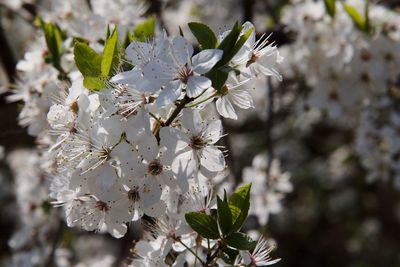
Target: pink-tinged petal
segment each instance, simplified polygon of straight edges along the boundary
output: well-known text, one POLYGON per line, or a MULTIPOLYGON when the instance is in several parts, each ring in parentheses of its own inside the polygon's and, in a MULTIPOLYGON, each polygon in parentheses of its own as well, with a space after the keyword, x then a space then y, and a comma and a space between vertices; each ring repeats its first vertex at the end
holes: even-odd
POLYGON ((171 104, 176 100, 178 99, 181 94, 182 90, 181 89, 182 82, 180 80, 176 80, 168 83, 167 85, 161 92, 157 98, 156 103, 158 107, 166 106, 167 105, 171 104))
POLYGON ((202 149, 200 157, 200 162, 202 166, 211 171, 222 171, 225 167, 225 160, 222 152, 218 149, 212 146, 207 146, 202 149))
POLYGON ((217 62, 221 59, 223 55, 223 51, 218 49, 205 49, 207 50, 203 50, 194 56, 193 55, 192 62, 192 68, 195 72, 200 74, 204 74, 211 70, 217 62))
POLYGON ((216 100, 216 106, 218 113, 222 116, 226 118, 235 119, 236 121, 237 117, 236 113, 232 105, 229 100, 225 97, 223 96, 216 100))
POLYGON ((212 83, 211 84, 211 80, 206 77, 202 76, 190 76, 188 80, 187 85, 186 91, 188 96, 191 97, 195 97, 199 95, 205 90, 211 87, 212 83))

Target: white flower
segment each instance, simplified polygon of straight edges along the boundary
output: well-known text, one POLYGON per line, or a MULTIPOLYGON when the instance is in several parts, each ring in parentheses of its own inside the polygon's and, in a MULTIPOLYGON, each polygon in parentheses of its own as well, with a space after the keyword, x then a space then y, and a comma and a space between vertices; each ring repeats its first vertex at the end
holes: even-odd
POLYGON ((166 146, 169 152, 176 154, 171 166, 173 171, 177 176, 181 186, 187 190, 187 181, 195 172, 199 170, 200 165, 213 172, 222 171, 225 167, 225 161, 222 151, 217 148, 215 144, 220 138, 222 134, 222 125, 220 120, 215 120, 203 121, 198 110, 184 110, 181 121, 184 129, 180 130, 172 127, 163 127, 160 131, 161 143, 166 146))
POLYGON ((247 79, 241 82, 238 81, 235 74, 231 72, 228 80, 226 86, 222 87, 221 93, 222 95, 218 98, 216 102, 216 106, 218 113, 222 116, 226 118, 237 119, 237 115, 234 106, 244 109, 253 108, 253 101, 252 97, 248 91, 239 87, 248 81, 250 79, 247 79))
POLYGON ((200 75, 207 73, 222 57, 223 51, 216 49, 207 49, 200 52, 192 58, 193 48, 191 44, 183 37, 177 36, 172 41, 170 56, 168 60, 157 59, 146 65, 143 69, 144 78, 148 81, 150 88, 153 88, 154 92, 158 90, 161 86, 166 85, 163 89, 158 97, 157 101, 158 107, 169 104, 176 100, 181 94, 182 90, 186 90, 186 94, 190 97, 195 97, 199 95, 205 90, 211 86, 211 80, 206 77, 200 75))
POLYGON ((126 210, 122 209, 117 205, 113 205, 114 201, 121 198, 119 191, 110 190, 109 191, 97 196, 92 196, 86 197, 85 201, 82 202, 80 206, 80 215, 78 223, 82 228, 88 231, 100 231, 103 226, 106 226, 107 230, 110 234, 116 238, 120 238, 125 235, 127 228, 125 223, 129 221, 129 215, 126 210))
POLYGON ((238 264, 243 264, 247 266, 267 266, 272 265, 280 261, 280 259, 271 260, 270 253, 275 248, 274 246, 270 246, 269 241, 263 237, 260 237, 253 252, 251 253, 248 251, 240 251, 239 255, 235 261, 235 265, 238 264))

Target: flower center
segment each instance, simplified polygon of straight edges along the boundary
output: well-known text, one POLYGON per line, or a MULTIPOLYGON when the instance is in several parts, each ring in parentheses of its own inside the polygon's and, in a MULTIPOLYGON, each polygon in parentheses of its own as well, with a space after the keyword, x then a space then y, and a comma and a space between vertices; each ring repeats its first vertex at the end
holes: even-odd
POLYGON ((205 140, 200 136, 192 136, 190 140, 189 146, 193 149, 198 150, 203 148, 206 144, 205 140))
POLYGON ((77 101, 75 101, 70 105, 70 109, 76 114, 78 114, 79 108, 77 101))
POLYGON ((177 75, 177 79, 181 80, 182 82, 186 84, 190 76, 193 76, 193 70, 190 68, 186 66, 185 66, 178 71, 177 75))
POLYGON ((108 205, 105 202, 101 201, 97 201, 95 207, 99 210, 105 212, 107 212, 109 209, 108 205))
POLYGON ((225 84, 220 90, 220 94, 223 96, 228 94, 228 90, 229 90, 227 86, 225 84))
POLYGON ((135 187, 129 190, 128 193, 128 199, 133 202, 137 202, 140 198, 139 192, 137 187, 135 185, 135 187))
POLYGON ((258 60, 258 55, 257 57, 256 53, 253 52, 251 57, 248 61, 246 65, 246 67, 248 67, 255 62, 256 62, 257 58, 258 60))
POLYGON ((360 55, 361 60, 363 61, 367 61, 371 60, 372 56, 372 54, 366 49, 362 49, 360 55))
POLYGON ((148 173, 155 176, 161 174, 163 170, 163 166, 160 162, 159 160, 155 160, 151 162, 150 162, 148 166, 148 173))

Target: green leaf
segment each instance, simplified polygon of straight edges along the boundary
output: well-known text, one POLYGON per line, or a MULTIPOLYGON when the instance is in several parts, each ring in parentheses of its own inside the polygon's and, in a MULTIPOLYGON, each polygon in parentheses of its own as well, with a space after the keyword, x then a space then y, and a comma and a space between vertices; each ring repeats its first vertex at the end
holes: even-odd
POLYGON ((225 201, 221 200, 217 195, 217 203, 218 221, 219 229, 220 229, 223 235, 227 235, 229 232, 231 228, 232 224, 232 215, 227 201, 225 201))
POLYGON ((190 212, 185 214, 185 218, 187 222, 191 227, 196 232, 203 237, 209 239, 217 239, 219 238, 219 234, 218 227, 216 220, 210 215, 200 212, 190 212))
POLYGON ((113 75, 118 70, 120 59, 120 49, 118 39, 118 31, 116 26, 109 38, 106 39, 106 42, 104 47, 102 60, 101 63, 101 72, 104 77, 109 77, 113 75))
POLYGON ((125 50, 129 45, 134 39, 134 38, 131 34, 127 28, 124 40, 122 44, 122 46, 125 50))
POLYGON ((249 208, 250 206, 250 197, 251 183, 237 189, 229 198, 229 206, 231 210, 232 217, 232 221, 233 225, 231 231, 232 232, 239 230, 243 224, 247 217, 249 208))
POLYGON ((334 18, 336 11, 336 5, 335 0, 324 0, 325 8, 328 14, 333 18, 334 18))
POLYGON ((217 38, 212 30, 206 25, 201 23, 195 22, 191 22, 189 23, 188 24, 189 28, 199 43, 201 49, 212 49, 216 48, 217 44, 217 38))
POLYGON ((79 42, 75 44, 74 49, 74 56, 77 67, 79 69, 83 76, 87 76, 98 77, 101 75, 101 68, 102 56, 100 55, 94 50, 84 43, 79 42))
POLYGON ((41 26, 45 36, 45 39, 49 54, 48 57, 49 59, 58 70, 61 66, 60 64, 63 51, 62 42, 62 36, 63 34, 59 27, 52 23, 47 23, 43 22, 40 18, 39 22, 41 26))
POLYGON ((133 35, 136 41, 137 40, 143 42, 147 40, 148 39, 153 38, 155 35, 155 25, 156 27, 155 21, 155 17, 153 16, 138 24, 137 25, 134 30, 134 34, 133 35))
POLYGON ((77 67, 84 77, 83 83, 86 88, 90 90, 101 90, 104 86, 104 82, 101 77, 102 76, 101 71, 102 60, 102 56, 100 55, 86 44, 85 43, 77 42, 74 47, 74 57, 77 67))
POLYGON ((243 46, 250 36, 254 29, 255 28, 250 28, 242 35, 241 35, 239 39, 236 43, 232 49, 226 57, 226 60, 229 62, 238 52, 243 46))
POLYGON ((52 207, 51 203, 49 201, 45 200, 41 203, 41 207, 43 211, 45 214, 49 214, 52 207))
POLYGON ((256 244, 257 243, 253 240, 247 235, 243 233, 237 232, 235 233, 233 233, 224 239, 225 243, 229 246, 235 248, 239 250, 253 250, 256 244))
POLYGON ((106 33, 106 39, 108 39, 111 34, 110 27, 109 23, 107 26, 106 33))
POLYGON ((222 66, 229 62, 231 58, 231 50, 234 48, 242 29, 242 25, 241 27, 236 21, 232 29, 229 33, 222 41, 218 46, 217 48, 224 51, 222 59, 214 66, 217 67, 222 66))
POLYGON ((221 250, 221 257, 224 262, 228 264, 233 266, 235 262, 235 258, 236 259, 238 254, 238 250, 232 249, 226 246, 223 246, 221 250))
POLYGON ((100 77, 98 77, 86 76, 85 78, 84 76, 83 85, 89 90, 93 91, 98 91, 104 88, 105 86, 104 80, 100 77))
POLYGON ((184 37, 184 34, 182 29, 179 25, 179 30, 180 36, 184 37))
POLYGON ((368 20, 361 15, 357 10, 357 9, 350 5, 346 3, 343 3, 343 6, 345 10, 351 18, 352 19, 354 24, 360 31, 367 32, 369 31, 368 20))
POLYGON ((223 87, 228 77, 228 72, 225 71, 225 70, 218 68, 214 68, 206 74, 206 78, 207 77, 212 81, 212 85, 218 92, 223 87))

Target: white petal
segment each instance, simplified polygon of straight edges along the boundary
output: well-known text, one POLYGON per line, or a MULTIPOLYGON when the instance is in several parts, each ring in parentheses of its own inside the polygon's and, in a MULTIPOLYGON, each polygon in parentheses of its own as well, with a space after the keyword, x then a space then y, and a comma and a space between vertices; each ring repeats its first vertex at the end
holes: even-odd
POLYGON ((149 135, 152 134, 150 126, 150 118, 148 114, 148 112, 145 108, 141 108, 135 116, 130 116, 127 121, 126 126, 126 130, 127 140, 131 142, 136 142, 140 135, 147 134, 149 135))
POLYGON ((173 67, 169 66, 162 61, 158 59, 156 59, 143 67, 143 75, 144 77, 143 82, 138 85, 138 89, 150 92, 154 92, 160 89, 164 85, 173 79, 175 73, 175 69, 173 67))
POLYGON ((204 132, 203 133, 203 137, 207 139, 212 144, 216 143, 221 137, 223 130, 222 124, 221 120, 212 120, 208 125, 204 132))
POLYGON ((218 113, 222 116, 226 118, 237 119, 237 116, 235 111, 232 105, 229 100, 225 97, 223 96, 219 98, 218 98, 216 102, 216 106, 218 113))
POLYGON ((159 151, 159 147, 157 143, 157 141, 154 135, 150 135, 144 134, 145 135, 141 135, 137 140, 138 145, 139 143, 138 150, 139 154, 145 159, 148 161, 152 161, 156 158, 159 151))
POLYGON ((184 109, 183 108, 181 121, 184 128, 188 130, 192 135, 199 135, 203 129, 204 128, 204 124, 199 111, 195 109, 184 109))
POLYGON ((135 65, 140 65, 146 62, 151 54, 151 48, 150 44, 143 42, 133 41, 135 42, 130 43, 126 49, 125 48, 126 58, 129 60, 135 65))
POLYGON ((187 95, 190 97, 195 97, 201 94, 204 90, 208 89, 212 85, 211 80, 206 77, 202 76, 190 76, 187 83, 187 89, 186 87, 187 95))
POLYGON ((224 157, 221 151, 218 149, 212 146, 207 146, 202 149, 200 159, 200 163, 207 169, 211 171, 222 171, 225 167, 225 162, 224 157))
POLYGON ((161 92, 157 98, 156 103, 158 107, 166 106, 167 105, 171 104, 177 99, 178 99, 181 94, 181 87, 182 83, 180 80, 176 80, 168 83, 167 85, 161 92))
POLYGON ((243 90, 239 90, 231 89, 231 91, 229 97, 233 104, 239 107, 239 108, 246 109, 254 107, 252 97, 248 91, 243 90))
POLYGON ((100 192, 96 194, 100 194, 107 191, 114 185, 118 178, 117 174, 114 168, 107 163, 105 163, 96 168, 96 169, 85 174, 83 175, 87 175, 91 178, 90 179, 89 185, 93 193, 100 192))
POLYGON ((162 127, 160 131, 160 136, 161 144, 166 147, 170 151, 174 153, 181 151, 183 149, 188 146, 188 141, 189 143, 188 137, 181 131, 175 128, 171 127, 162 127))
POLYGON ((138 166, 141 165, 141 160, 139 159, 139 155, 133 146, 132 146, 128 143, 124 141, 123 141, 114 147, 111 153, 111 157, 114 159, 118 160, 120 163, 121 173, 121 177, 124 178, 128 178, 126 179, 133 177, 134 174, 136 174, 138 166))
POLYGON ((182 66, 189 62, 189 60, 193 53, 193 48, 191 44, 184 38, 180 36, 176 36, 173 40, 172 43, 172 47, 173 53, 180 66, 182 66))
POLYGON ((177 155, 176 157, 173 161, 171 167, 172 170, 175 174, 177 178, 179 185, 183 191, 187 191, 188 189, 188 179, 192 178, 194 173, 198 170, 198 160, 196 156, 195 151, 191 150, 190 150, 177 155))
POLYGON ((166 204, 162 201, 158 201, 158 202, 152 205, 145 208, 144 211, 145 214, 152 217, 159 217, 163 215, 166 211, 166 204))
POLYGON ((141 79, 142 74, 140 70, 134 68, 132 70, 119 73, 114 76, 110 79, 110 82, 114 83, 123 84, 134 84, 140 79, 141 79))
POLYGON ((127 230, 127 225, 119 223, 120 224, 115 223, 110 221, 106 223, 107 227, 107 231, 114 237, 117 238, 121 238, 126 234, 127 230))
POLYGON ((144 178, 144 187, 143 185, 142 190, 140 193, 140 198, 143 204, 144 209, 153 205, 160 200, 160 199, 162 192, 162 186, 154 176, 149 176, 144 178))
POLYGON ((212 69, 217 62, 221 59, 223 55, 223 51, 218 49, 206 49, 195 55, 192 59, 192 68, 196 73, 203 74, 207 73, 208 71, 212 69))

